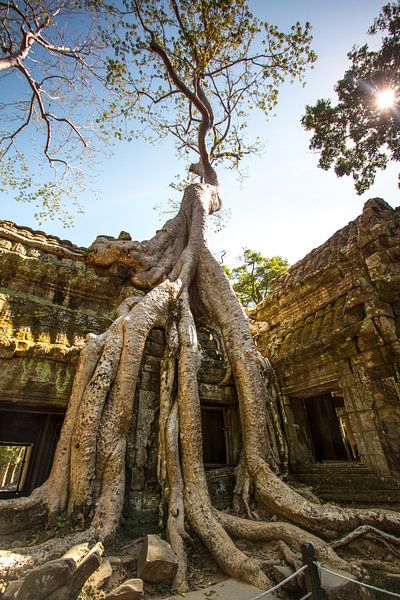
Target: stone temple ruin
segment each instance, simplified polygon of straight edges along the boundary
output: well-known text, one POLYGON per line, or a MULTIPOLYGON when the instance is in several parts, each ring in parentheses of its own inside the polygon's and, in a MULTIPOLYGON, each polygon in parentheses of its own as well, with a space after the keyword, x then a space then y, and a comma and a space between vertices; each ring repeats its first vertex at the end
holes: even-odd
MULTIPOLYGON (((259 350, 270 359, 279 381, 279 404, 289 451, 289 476, 312 487, 323 498, 336 501, 383 504, 396 508, 400 507, 400 209, 392 209, 381 199, 368 200, 361 215, 275 280, 267 298, 251 312, 252 327, 259 350)), ((12 459, 8 465, 0 465, 0 499, 28 494, 48 476, 69 396, 80 349, 87 332, 101 333, 112 323, 115 307, 134 292, 124 267, 102 268, 58 256, 60 248, 74 249, 72 243, 4 221, 0 225, 0 444, 8 447, 12 459)), ((157 530, 159 494, 156 472, 159 376, 164 340, 161 330, 152 330, 143 360, 140 384, 133 399, 135 408, 128 447, 128 469, 124 524, 131 535, 157 530)), ((202 410, 204 460, 213 501, 219 507, 230 505, 233 489, 233 470, 239 459, 241 441, 237 399, 233 380, 224 387, 218 386, 225 374, 223 351, 211 332, 199 331, 203 360, 199 375, 202 410)))

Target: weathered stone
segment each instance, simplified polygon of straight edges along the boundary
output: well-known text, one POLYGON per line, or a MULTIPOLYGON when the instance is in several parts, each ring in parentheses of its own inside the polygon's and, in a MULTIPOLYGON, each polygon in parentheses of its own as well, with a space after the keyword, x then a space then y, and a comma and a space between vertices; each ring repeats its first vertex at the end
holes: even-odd
MULTIPOLYGON (((357 479, 355 470, 347 478, 340 476, 346 472, 344 457, 337 454, 320 456, 317 460, 340 460, 342 464, 329 477, 334 479, 328 484, 328 465, 324 465, 318 474, 307 467, 316 460, 314 434, 319 427, 305 412, 305 401, 311 411, 311 402, 327 402, 327 395, 343 398, 342 428, 346 420, 347 450, 343 445, 344 452, 349 452, 351 438, 355 454, 370 471, 364 475, 372 482, 374 473, 391 479, 390 486, 400 494, 398 443, 395 433, 400 417, 400 390, 396 389, 394 394, 384 388, 379 395, 379 411, 376 407, 376 384, 395 378, 400 379, 400 317, 400 209, 394 210, 379 198, 367 202, 361 215, 289 269, 285 275, 271 283, 269 296, 249 313, 256 322, 254 330, 259 350, 270 359, 277 374, 283 395, 290 398, 285 408, 286 433, 289 445, 290 462, 300 477, 307 472, 307 483, 324 490, 330 499, 349 499, 350 488, 359 501, 383 501, 385 486, 373 487, 370 496, 357 479), (364 411, 371 411, 367 424, 364 411)), ((324 436, 325 441, 331 433, 326 429, 324 436)), ((387 497, 396 496, 391 491, 387 497)))
MULTIPOLYGON (((279 583, 284 580, 291 576, 294 572, 293 567, 277 565, 272 568, 272 574, 275 580, 279 583)), ((296 579, 292 579, 287 583, 285 584, 284 589, 289 592, 294 592, 299 591, 300 588, 297 584, 296 579)))
POLYGON ((104 558, 108 561, 113 569, 119 568, 121 565, 121 557, 117 556, 108 556, 104 558))
POLYGON ((84 585, 85 589, 87 587, 95 589, 100 589, 104 587, 109 580, 113 572, 113 569, 109 560, 103 559, 98 569, 96 569, 88 579, 84 585))
POLYGON ((78 568, 74 571, 71 577, 60 587, 46 597, 46 600, 74 600, 91 574, 99 568, 102 560, 103 547, 101 543, 97 543, 82 560, 79 564, 78 568))
POLYGON ((137 556, 132 554, 126 554, 122 556, 121 557, 121 563, 124 568, 128 568, 132 567, 136 564, 137 560, 137 556))
POLYGON ((321 569, 321 586, 324 592, 324 598, 327 600, 351 600, 371 600, 375 597, 373 593, 355 583, 356 579, 354 576, 347 572, 339 569, 329 567, 329 570, 337 574, 329 573, 321 569), (343 579, 340 575, 347 578, 343 579))
POLYGON ((85 543, 81 543, 74 546, 69 549, 62 557, 62 559, 71 559, 75 562, 76 568, 78 565, 89 552, 89 544, 85 543))
POLYGON ((76 568, 76 564, 72 558, 62 558, 45 563, 31 570, 25 577, 17 594, 17 600, 41 600, 51 595, 53 591, 61 587, 72 574, 76 568))
POLYGON ((137 573, 140 578, 151 583, 158 583, 162 582, 169 583, 173 582, 178 566, 178 560, 170 545, 165 541, 156 535, 147 535, 144 540, 141 552, 138 559, 137 573))
POLYGON ((143 586, 143 581, 140 579, 131 579, 126 581, 106 595, 105 600, 139 600, 144 597, 143 586))

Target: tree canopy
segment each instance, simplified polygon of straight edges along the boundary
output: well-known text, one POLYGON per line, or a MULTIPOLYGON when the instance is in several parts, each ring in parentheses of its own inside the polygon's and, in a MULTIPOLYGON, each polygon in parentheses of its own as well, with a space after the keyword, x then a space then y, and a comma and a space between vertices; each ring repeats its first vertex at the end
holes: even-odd
POLYGON ((277 26, 260 20, 251 13, 246 0, 155 0, 151 2, 124 0, 125 11, 123 25, 117 36, 109 37, 109 44, 113 47, 115 55, 109 62, 112 71, 109 78, 118 97, 111 112, 103 115, 105 120, 119 116, 134 117, 136 127, 131 131, 124 121, 115 128, 117 137, 145 136, 153 141, 165 136, 174 136, 178 153, 193 160, 193 154, 204 160, 206 150, 210 164, 216 165, 222 162, 236 168, 244 156, 260 149, 260 140, 248 140, 245 135, 249 113, 255 108, 267 113, 277 104, 279 85, 286 79, 302 79, 306 69, 317 57, 310 47, 311 39, 310 24, 295 23, 286 34, 280 31, 277 26))
POLYGON ((279 256, 274 256, 269 258, 265 257, 260 253, 245 247, 242 254, 238 258, 241 264, 231 269, 225 266, 225 271, 231 281, 234 290, 242 305, 248 308, 252 307, 262 301, 266 296, 269 290, 269 285, 274 278, 288 269, 288 260, 279 256))
POLYGON ((352 175, 357 193, 362 194, 373 184, 377 171, 386 168, 389 161, 400 161, 400 112, 399 108, 400 96, 400 2, 386 4, 367 33, 371 35, 383 34, 382 42, 379 50, 371 50, 367 44, 360 47, 356 47, 347 54, 352 65, 335 87, 338 98, 337 105, 329 99, 321 99, 313 106, 307 106, 302 121, 303 127, 314 132, 309 147, 320 152, 319 166, 326 170, 333 167, 337 176, 352 175))
MULTIPOLYGON (((153 142, 171 134, 175 139, 178 153, 192 160, 206 150, 210 164, 224 163, 237 168, 243 156, 261 149, 261 140, 247 140, 245 134, 250 110, 257 108, 267 113, 277 102, 279 85, 287 78, 302 80, 306 67, 316 59, 311 47, 310 24, 294 24, 288 33, 281 32, 277 26, 262 21, 253 16, 244 0, 168 0, 110 2, 79 0, 13 0, 0 3, 1 37, 0 77, 3 93, 0 109, 0 179, 3 190, 12 187, 20 200, 42 203, 38 216, 55 216, 66 198, 76 198, 83 186, 99 142, 109 141, 109 132, 116 139, 146 138, 153 142)), ((192 171, 198 174, 199 167, 193 166, 192 171)))

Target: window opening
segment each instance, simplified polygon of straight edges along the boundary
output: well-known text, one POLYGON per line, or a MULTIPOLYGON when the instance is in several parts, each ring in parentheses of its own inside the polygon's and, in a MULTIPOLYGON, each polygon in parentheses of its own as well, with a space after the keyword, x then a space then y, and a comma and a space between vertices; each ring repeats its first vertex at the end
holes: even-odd
POLYGON ((5 402, 0 404, 0 448, 2 452, 0 462, 0 499, 29 495, 33 489, 41 485, 46 479, 50 473, 60 429, 63 419, 62 411, 54 412, 46 412, 27 405, 14 406, 5 402), (11 457, 15 461, 6 460, 11 457))
POLYGON ((226 411, 223 407, 207 407, 201 406, 203 446, 203 460, 205 465, 224 465, 228 464, 228 460, 227 449, 228 449, 227 440, 226 411))
POLYGON ((354 436, 351 429, 350 422, 345 407, 343 398, 339 397, 333 397, 330 393, 314 397, 305 399, 304 403, 314 452, 315 460, 319 462, 331 460, 335 461, 348 460, 353 460, 359 458, 354 436))
POLYGON ((0 442, 0 492, 21 492, 25 482, 28 470, 29 462, 31 456, 32 444, 13 444, 0 442))

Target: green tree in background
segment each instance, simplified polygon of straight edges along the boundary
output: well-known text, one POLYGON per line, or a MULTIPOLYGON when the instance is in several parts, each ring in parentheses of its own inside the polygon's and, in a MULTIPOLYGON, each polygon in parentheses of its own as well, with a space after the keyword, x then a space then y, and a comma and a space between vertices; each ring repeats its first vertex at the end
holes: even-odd
POLYGON ((302 122, 305 129, 314 131, 309 147, 320 152, 319 166, 326 171, 333 166, 337 176, 352 175, 357 193, 362 195, 373 183, 377 171, 386 168, 390 161, 400 161, 400 155, 400 2, 386 4, 369 31, 370 35, 383 34, 381 46, 378 50, 372 51, 367 44, 355 48, 347 54, 352 66, 335 86, 338 102, 335 106, 330 99, 321 99, 313 106, 307 106, 302 122))
POLYGON ((269 258, 265 257, 260 253, 248 248, 244 248, 242 253, 238 258, 240 264, 234 268, 224 267, 225 272, 231 281, 235 292, 243 306, 247 307, 251 307, 262 301, 267 295, 270 283, 276 276, 288 270, 288 260, 279 256, 274 256, 269 258))

